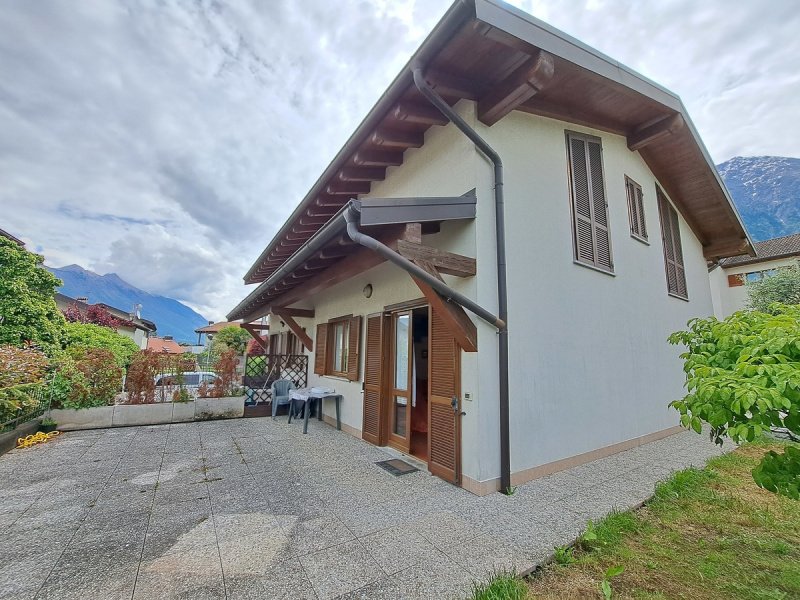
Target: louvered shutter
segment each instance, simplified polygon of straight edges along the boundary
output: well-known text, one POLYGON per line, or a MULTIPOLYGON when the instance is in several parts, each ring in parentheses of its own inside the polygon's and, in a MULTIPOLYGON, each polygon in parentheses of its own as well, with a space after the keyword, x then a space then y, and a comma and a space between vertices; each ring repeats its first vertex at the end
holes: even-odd
POLYGON ((317 325, 315 342, 314 347, 315 356, 314 357, 314 373, 318 375, 324 375, 325 373, 327 360, 327 331, 328 327, 327 323, 322 323, 317 325))
POLYGON ((362 439, 379 446, 382 442, 381 438, 382 380, 383 355, 382 350, 382 330, 383 318, 380 314, 369 315, 366 320, 365 368, 364 377, 363 412, 362 439))
POLYGON ((569 150, 575 257, 577 261, 595 266, 608 271, 613 271, 608 213, 602 166, 602 149, 599 139, 569 133, 567 137, 569 150))
POLYGON ((350 317, 349 326, 348 352, 347 359, 347 378, 351 381, 358 381, 360 369, 360 340, 361 336, 360 332, 361 316, 350 317))
POLYGON ((431 473, 451 482, 459 483, 460 477, 460 413, 461 409, 460 394, 460 348, 438 311, 432 309, 430 315, 429 330, 429 387, 428 420, 429 426, 428 443, 429 469, 431 473), (454 410, 453 403, 455 397, 456 403, 454 410))
POLYGON ((631 179, 626 176, 625 180, 626 184, 626 192, 628 204, 631 235, 647 241, 647 229, 645 220, 644 209, 643 194, 641 186, 631 179))
POLYGON ((657 188, 657 195, 661 222, 667 284, 669 293, 685 299, 688 298, 688 294, 680 233, 679 219, 677 213, 659 188, 657 188))

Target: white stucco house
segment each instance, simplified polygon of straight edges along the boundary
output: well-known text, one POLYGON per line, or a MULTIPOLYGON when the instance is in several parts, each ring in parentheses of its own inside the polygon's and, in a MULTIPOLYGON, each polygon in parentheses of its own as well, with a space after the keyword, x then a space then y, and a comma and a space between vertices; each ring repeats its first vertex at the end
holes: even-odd
MULTIPOLYGON (((714 313, 706 263, 752 251, 752 244, 710 158, 678 97, 611 59, 519 10, 491 0, 456 1, 246 273, 245 282, 256 286, 227 316, 248 325, 269 314, 269 335, 292 331, 310 360, 309 384, 331 387, 343 395, 342 429, 371 443, 391 446, 425 462, 432 473, 478 494, 485 494, 677 432, 677 414, 666 406, 682 394, 683 375, 677 353, 665 340, 691 318, 714 313)), ((325 419, 331 421, 333 406, 324 406, 325 419)))
POLYGON ((757 281, 772 274, 779 268, 800 264, 800 234, 795 234, 754 243, 755 256, 739 256, 721 259, 709 272, 715 316, 721 319, 747 307, 748 297, 747 284, 757 281))

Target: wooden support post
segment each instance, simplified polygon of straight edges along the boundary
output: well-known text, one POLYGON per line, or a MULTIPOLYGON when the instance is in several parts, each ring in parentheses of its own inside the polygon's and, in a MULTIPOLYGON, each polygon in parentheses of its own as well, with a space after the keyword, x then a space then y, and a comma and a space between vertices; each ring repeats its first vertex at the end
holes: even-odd
MULTIPOLYGON (((438 313, 462 349, 467 352, 477 352, 477 328, 461 306, 453 302, 448 302, 437 292, 427 284, 412 276, 416 284, 428 301, 432 309, 438 313)), ((435 266, 429 261, 422 259, 416 259, 412 262, 438 279, 442 280, 441 276, 435 266)))
POLYGON ((263 337, 257 332, 256 328, 261 329, 265 328, 268 329, 268 326, 257 325, 250 323, 245 323, 241 325, 241 328, 248 332, 262 347, 265 351, 268 350, 268 340, 263 337))
POLYGON ((279 317, 301 341, 305 347, 311 351, 313 351, 313 342, 310 337, 294 319, 291 315, 282 308, 274 308, 273 306, 272 313, 279 317))

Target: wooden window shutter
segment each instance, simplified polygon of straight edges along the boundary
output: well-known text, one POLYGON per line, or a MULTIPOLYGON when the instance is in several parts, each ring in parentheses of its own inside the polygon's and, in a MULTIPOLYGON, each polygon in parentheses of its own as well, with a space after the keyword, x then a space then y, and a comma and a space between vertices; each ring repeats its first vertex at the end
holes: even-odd
POLYGON ((732 275, 728 275, 728 287, 736 287, 743 286, 745 282, 744 279, 744 275, 740 274, 734 274, 732 275))
POLYGON ((428 443, 429 469, 431 473, 452 482, 458 482, 460 478, 460 366, 461 350, 446 323, 437 310, 432 309, 430 314, 429 329, 429 387, 428 418, 429 428, 428 443), (455 411, 452 403, 455 397, 455 411))
POLYGON ((381 313, 367 316, 366 323, 365 364, 364 381, 362 439, 377 445, 382 444, 381 435, 381 413, 383 352, 382 351, 382 333, 383 317, 381 313))
POLYGON ((657 194, 661 223, 668 293, 684 299, 688 299, 688 292, 686 282, 684 262, 680 234, 680 228, 678 214, 661 190, 657 186, 657 194))
POLYGON ((314 373, 318 375, 324 375, 325 373, 327 361, 327 335, 328 323, 322 323, 317 325, 315 342, 314 347, 315 354, 314 359, 314 373))
POLYGON ((356 381, 359 379, 360 357, 359 351, 361 334, 360 335, 361 316, 350 317, 349 324, 348 355, 347 356, 347 378, 351 381, 356 381))
POLYGON ((571 188, 573 223, 574 251, 575 258, 578 262, 594 266, 604 270, 613 272, 613 266, 608 213, 602 164, 602 148, 599 138, 567 133, 571 188))
POLYGON ((627 176, 625 177, 626 187, 626 192, 629 212, 630 230, 631 235, 642 240, 647 240, 647 230, 645 221, 643 197, 643 192, 641 186, 627 176))

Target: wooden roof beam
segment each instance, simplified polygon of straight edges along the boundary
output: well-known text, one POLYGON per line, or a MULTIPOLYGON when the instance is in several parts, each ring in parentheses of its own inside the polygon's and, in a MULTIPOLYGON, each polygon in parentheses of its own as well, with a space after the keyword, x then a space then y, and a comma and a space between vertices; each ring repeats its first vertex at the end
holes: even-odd
POLYGON ((425 72, 425 77, 428 82, 440 95, 445 96, 475 100, 478 100, 475 88, 475 83, 467 78, 457 76, 435 68, 430 68, 425 72))
POLYGON ((631 134, 627 136, 627 143, 629 150, 636 151, 648 145, 665 137, 669 136, 678 131, 684 126, 684 120, 680 113, 676 113, 662 118, 654 122, 642 124, 634 130, 631 134))
POLYGON ((368 181, 335 181, 328 184, 326 188, 326 193, 332 195, 345 195, 352 196, 369 193, 372 184, 368 181))
POLYGON ((352 160, 355 165, 362 166, 400 166, 403 162, 403 151, 397 151, 364 149, 356 152, 352 160))
POLYGON ((390 111, 389 116, 395 120, 418 124, 442 126, 448 124, 448 119, 437 109, 430 105, 407 101, 401 102, 390 111))
POLYGON ((386 173, 386 167, 346 167, 341 170, 337 176, 340 181, 347 182, 367 182, 384 180, 386 173))
POLYGON ((468 277, 476 275, 476 259, 416 243, 405 240, 398 240, 397 245, 397 251, 403 256, 413 261, 418 260, 424 260, 430 262, 439 272, 461 277, 468 277))
POLYGON ((707 245, 703 246, 703 255, 708 260, 712 260, 725 257, 748 254, 748 239, 735 239, 733 240, 720 240, 707 245))
POLYGON ((478 117, 480 121, 489 126, 493 125, 509 113, 531 98, 552 80, 554 69, 554 60, 552 55, 543 51, 539 51, 512 73, 510 77, 492 87, 490 91, 478 101, 478 117))
POLYGON ((283 306, 273 309, 273 313, 280 315, 287 315, 292 317, 303 318, 315 318, 315 309, 307 309, 288 307, 283 306), (276 312, 280 310, 280 313, 276 312))
POLYGON ((313 351, 313 342, 310 337, 306 332, 293 318, 284 308, 276 308, 274 306, 271 312, 280 318, 301 341, 305 347, 312 351, 313 351))
POLYGON ((424 131, 407 131, 385 128, 381 128, 374 132, 369 139, 370 143, 378 146, 404 148, 404 149, 412 147, 417 148, 421 147, 424 143, 424 131))

